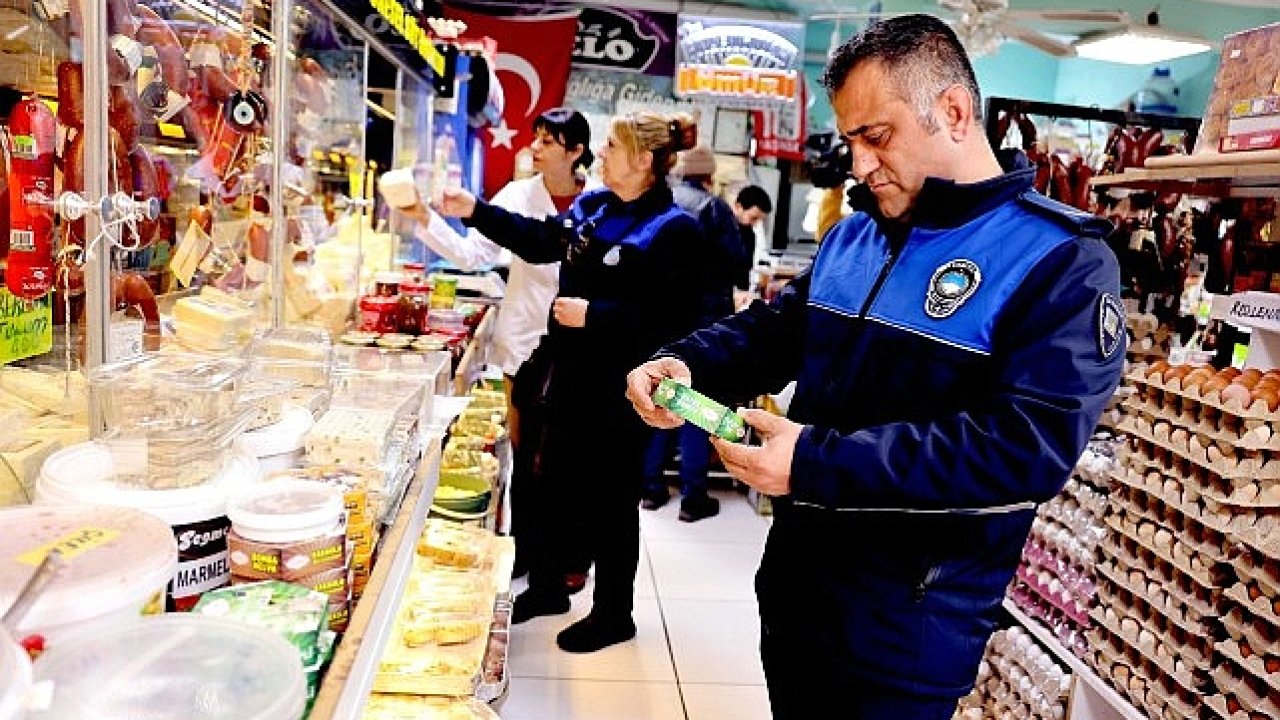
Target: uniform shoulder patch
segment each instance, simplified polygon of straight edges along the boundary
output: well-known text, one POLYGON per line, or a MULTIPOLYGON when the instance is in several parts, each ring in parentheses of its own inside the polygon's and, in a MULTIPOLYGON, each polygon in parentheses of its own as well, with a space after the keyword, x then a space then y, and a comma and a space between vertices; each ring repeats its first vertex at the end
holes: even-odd
POLYGON ((1097 323, 1098 352, 1103 360, 1109 360, 1121 346, 1125 336, 1125 312, 1123 307, 1115 296, 1109 293, 1103 293, 1098 300, 1097 323))
POLYGON ((981 271, 977 264, 967 259, 953 259, 938 267, 933 273, 927 291, 925 303, 925 312, 930 318, 941 319, 951 316, 976 291, 982 280, 981 271))

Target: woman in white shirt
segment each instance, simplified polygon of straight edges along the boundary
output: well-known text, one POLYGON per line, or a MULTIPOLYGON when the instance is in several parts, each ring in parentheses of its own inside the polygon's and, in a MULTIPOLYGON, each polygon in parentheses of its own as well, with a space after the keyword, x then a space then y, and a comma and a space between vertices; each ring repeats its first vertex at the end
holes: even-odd
MULTIPOLYGON (((520 379, 529 387, 517 388, 517 375, 546 334, 551 305, 558 292, 559 264, 532 264, 512 256, 506 290, 495 325, 491 361, 502 368, 507 380, 511 437, 516 455, 511 491, 512 535, 517 539, 519 572, 537 539, 532 525, 540 514, 533 467, 541 425, 536 407, 541 383, 536 368, 529 367, 520 379)), ((561 215, 590 183, 583 172, 593 164, 588 120, 570 108, 553 108, 544 112, 535 120, 530 148, 536 175, 510 182, 492 198, 492 204, 527 217, 539 219, 561 215)), ((416 222, 414 236, 463 270, 475 270, 494 264, 506 251, 474 228, 463 235, 421 204, 405 213, 416 222)), ((565 580, 571 591, 581 589, 586 573, 574 573, 565 580)), ((570 564, 585 570, 590 563, 585 557, 570 564)))

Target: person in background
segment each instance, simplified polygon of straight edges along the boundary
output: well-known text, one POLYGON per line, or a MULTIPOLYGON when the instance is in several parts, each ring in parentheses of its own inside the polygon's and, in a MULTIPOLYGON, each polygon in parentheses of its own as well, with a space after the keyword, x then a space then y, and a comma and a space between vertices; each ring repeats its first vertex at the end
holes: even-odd
POLYGON ((557 645, 567 652, 592 652, 633 638, 636 630, 632 615, 640 545, 638 505, 643 481, 644 454, 652 433, 631 410, 625 397, 626 371, 662 346, 697 326, 703 295, 700 229, 695 220, 675 205, 666 180, 678 152, 694 145, 698 128, 689 116, 639 112, 616 118, 600 155, 603 189, 582 194, 563 219, 535 220, 480 201, 465 191, 444 190, 440 212, 457 217, 531 263, 561 262, 558 295, 552 305, 552 320, 543 346, 551 352, 546 394, 547 412, 541 461, 542 478, 557 500, 548 507, 544 526, 551 531, 531 564, 528 589, 515 600, 512 622, 568 612, 571 604, 562 580, 569 550, 586 542, 595 563, 592 612, 557 635, 557 645))
MULTIPOLYGON (((517 544, 516 575, 524 574, 540 535, 536 526, 545 514, 544 502, 556 502, 539 489, 535 465, 542 429, 540 398, 545 363, 531 358, 546 332, 551 306, 558 289, 559 263, 532 264, 515 256, 511 262, 506 291, 495 323, 490 360, 505 373, 509 407, 509 422, 514 461, 511 489, 511 533, 517 544)), ((546 110, 535 120, 530 147, 535 175, 508 183, 492 198, 493 205, 537 219, 562 215, 590 183, 584 173, 593 164, 589 125, 582 113, 564 107, 546 110)), ((473 227, 464 236, 421 204, 405 212, 416 221, 414 236, 464 271, 473 271, 492 265, 503 255, 504 248, 473 227)), ((570 591, 580 590, 585 583, 589 559, 578 558, 565 578, 570 591)))
MULTIPOLYGON (((709 323, 734 312, 733 290, 737 275, 743 265, 750 266, 751 260, 742 244, 735 212, 726 202, 712 193, 716 162, 713 152, 703 144, 680 154, 674 173, 681 181, 671 188, 676 204, 696 219, 704 232, 706 259, 701 271, 707 284, 704 310, 699 319, 701 324, 709 323)), ((682 497, 679 515, 680 521, 693 522, 719 514, 719 501, 707 494, 707 472, 712 449, 707 435, 695 426, 687 425, 675 430, 662 430, 655 432, 646 460, 644 489, 641 501, 642 509, 655 510, 665 505, 671 499, 662 471, 673 441, 678 439, 680 454, 679 471, 682 497)))
POLYGON ((713 441, 728 472, 774 500, 774 518, 756 579, 761 625, 761 655, 775 719, 837 717, 864 720, 948 720, 973 685, 984 647, 1002 615, 1001 602, 1016 569, 1037 508, 1061 490, 1120 380, 1126 335, 1117 261, 1104 242, 1110 224, 1034 192, 1034 170, 1003 171, 982 127, 980 94, 970 62, 953 29, 934 16, 910 13, 873 24, 835 51, 822 77, 843 139, 852 148, 855 213, 828 232, 813 263, 769 304, 760 303, 665 348, 629 376, 629 394, 638 413, 655 427, 674 427, 680 418, 655 406, 649 395, 661 378, 676 378, 721 401, 753 397, 799 378, 787 419, 757 410, 740 411, 762 441, 760 446, 713 441), (814 692, 818 680, 840 692, 814 692))
POLYGON ((746 259, 738 268, 736 276, 736 287, 741 290, 750 290, 750 272, 754 264, 756 241, 755 227, 772 212, 773 204, 767 192, 759 185, 748 185, 740 190, 733 204, 733 211, 739 225, 740 236, 743 249, 739 257, 746 259))

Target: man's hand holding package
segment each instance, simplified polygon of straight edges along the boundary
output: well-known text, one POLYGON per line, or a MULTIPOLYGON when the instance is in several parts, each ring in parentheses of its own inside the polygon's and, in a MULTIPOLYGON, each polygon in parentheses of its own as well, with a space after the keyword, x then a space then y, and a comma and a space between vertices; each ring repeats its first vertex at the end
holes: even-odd
POLYGON ((558 297, 553 301, 552 312, 555 321, 565 328, 581 328, 586 326, 587 314, 590 302, 582 298, 568 297, 558 297))
POLYGON ((712 442, 728 472, 735 478, 769 496, 782 496, 790 494, 790 473, 795 447, 803 426, 786 418, 756 409, 745 409, 739 413, 746 423, 755 429, 757 436, 762 439, 762 446, 753 446, 726 441, 717 437, 712 437, 712 442))
POLYGON ((670 378, 686 385, 691 385, 691 372, 685 363, 675 358, 665 357, 644 363, 628 374, 626 395, 641 418, 650 426, 662 429, 670 429, 680 426, 685 421, 674 413, 655 404, 652 398, 653 393, 662 379, 670 378))

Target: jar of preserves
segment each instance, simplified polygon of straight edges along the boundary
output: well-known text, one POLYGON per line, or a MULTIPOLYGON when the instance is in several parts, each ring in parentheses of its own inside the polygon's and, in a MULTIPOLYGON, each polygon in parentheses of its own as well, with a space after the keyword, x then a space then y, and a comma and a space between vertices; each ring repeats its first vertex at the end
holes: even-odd
POLYGON ((359 329, 364 332, 395 333, 399 331, 399 298, 374 295, 361 297, 359 304, 359 329))
POLYGON ((375 295, 386 297, 394 297, 398 295, 402 278, 399 272, 383 271, 375 274, 375 295))
POLYGON ((407 280, 400 286, 399 309, 399 332, 412 335, 424 334, 428 332, 428 315, 430 307, 430 287, 423 282, 416 282, 407 280))

